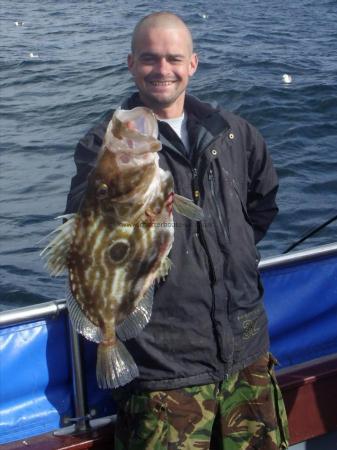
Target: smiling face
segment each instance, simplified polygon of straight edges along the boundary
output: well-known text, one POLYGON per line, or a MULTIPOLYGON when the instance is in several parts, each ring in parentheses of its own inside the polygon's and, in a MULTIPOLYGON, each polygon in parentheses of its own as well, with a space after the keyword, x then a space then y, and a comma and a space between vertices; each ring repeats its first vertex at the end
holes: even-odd
POLYGON ((135 33, 133 51, 128 57, 128 67, 133 76, 142 100, 146 106, 152 109, 159 117, 166 118, 179 117, 183 112, 185 93, 189 78, 195 73, 197 66, 197 55, 192 52, 192 43, 190 33, 184 24, 179 22, 163 22, 159 23, 144 22, 135 33))

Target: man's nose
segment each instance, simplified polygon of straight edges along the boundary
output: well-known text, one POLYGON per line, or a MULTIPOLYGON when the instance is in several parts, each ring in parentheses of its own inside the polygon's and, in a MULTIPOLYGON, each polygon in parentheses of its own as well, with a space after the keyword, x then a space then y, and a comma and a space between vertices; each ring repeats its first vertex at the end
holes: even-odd
POLYGON ((169 72, 170 68, 170 65, 165 57, 161 57, 163 58, 158 59, 156 65, 156 69, 158 72, 159 73, 163 74, 163 75, 169 72))

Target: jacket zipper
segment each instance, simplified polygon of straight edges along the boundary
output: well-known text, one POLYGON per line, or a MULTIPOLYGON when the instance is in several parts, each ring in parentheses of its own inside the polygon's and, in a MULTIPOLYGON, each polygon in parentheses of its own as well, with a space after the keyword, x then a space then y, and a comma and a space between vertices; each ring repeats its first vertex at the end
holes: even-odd
MULTIPOLYGON (((208 248, 201 223, 202 222, 197 222, 197 226, 200 242, 206 253, 209 264, 210 276, 211 280, 211 284, 214 285, 216 281, 216 276, 212 259, 208 249, 208 248)), ((200 193, 198 185, 198 173, 197 168, 193 167, 192 170, 192 186, 194 200, 197 204, 200 198, 200 193)))
POLYGON ((219 221, 224 232, 226 242, 227 241, 229 241, 229 232, 228 228, 224 222, 222 216, 216 196, 215 191, 215 185, 214 176, 212 168, 210 168, 209 172, 208 177, 210 184, 210 186, 212 198, 216 208, 219 221))
MULTIPOLYGON (((209 263, 210 268, 211 284, 213 286, 216 281, 216 276, 212 259, 208 249, 201 222, 198 222, 197 225, 201 243, 206 253, 209 263)), ((198 186, 198 169, 194 166, 198 166, 198 160, 200 160, 201 153, 194 159, 193 164, 192 173, 194 201, 199 203, 200 196, 200 192, 198 186)), ((219 207, 216 201, 215 193, 215 189, 214 176, 212 169, 210 169, 211 176, 210 180, 211 184, 211 194, 215 202, 220 222, 225 233, 226 240, 228 238, 228 232, 225 226, 224 226, 219 207)), ((212 288, 212 301, 211 316, 214 327, 215 325, 215 295, 213 287, 212 288)), ((232 354, 228 359, 228 370, 224 377, 226 379, 228 379, 231 366, 232 354)), ((220 343, 218 339, 216 330, 214 328, 214 334, 219 353, 221 352, 221 347, 220 343)), ((206 147, 209 148, 216 139, 216 138, 206 147)))

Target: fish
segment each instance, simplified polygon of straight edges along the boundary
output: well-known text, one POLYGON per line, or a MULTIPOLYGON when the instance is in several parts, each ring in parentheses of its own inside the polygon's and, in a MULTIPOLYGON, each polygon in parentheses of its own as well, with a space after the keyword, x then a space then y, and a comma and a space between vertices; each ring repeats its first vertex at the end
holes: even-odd
POLYGON ((158 139, 158 124, 153 111, 142 106, 129 110, 117 109, 109 122, 95 166, 88 176, 86 191, 77 213, 59 216, 65 221, 50 234, 54 235, 41 253, 52 276, 57 276, 67 272, 66 299, 71 322, 76 331, 89 340, 98 343, 96 369, 97 385, 103 389, 112 389, 123 386, 139 376, 138 367, 123 342, 138 335, 148 323, 151 316, 155 284, 166 279, 172 264, 168 256, 174 241, 173 209, 193 220, 202 220, 203 210, 191 200, 174 193, 173 174, 159 167, 159 153, 162 145, 158 139))

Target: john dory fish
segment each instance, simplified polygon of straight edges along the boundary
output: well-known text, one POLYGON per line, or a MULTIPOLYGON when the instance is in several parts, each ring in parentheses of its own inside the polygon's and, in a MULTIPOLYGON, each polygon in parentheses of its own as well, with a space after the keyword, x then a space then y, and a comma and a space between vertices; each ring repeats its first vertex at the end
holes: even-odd
POLYGON ((202 210, 190 200, 174 194, 171 172, 162 170, 158 163, 158 152, 162 147, 157 138, 158 134, 157 120, 151 110, 141 107, 130 110, 117 110, 109 123, 96 166, 89 176, 87 190, 79 212, 67 217, 67 221, 56 230, 56 236, 42 252, 51 274, 57 276, 67 269, 69 274, 67 300, 70 317, 75 329, 89 340, 99 343, 96 370, 98 383, 101 388, 115 388, 129 382, 139 374, 133 359, 121 341, 136 336, 149 321, 151 314, 154 282, 167 275, 170 265, 167 256, 172 246, 174 235, 172 208, 192 219, 199 220, 202 215, 202 210))

